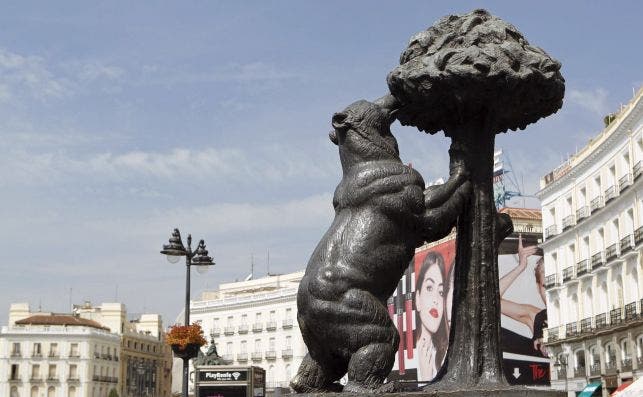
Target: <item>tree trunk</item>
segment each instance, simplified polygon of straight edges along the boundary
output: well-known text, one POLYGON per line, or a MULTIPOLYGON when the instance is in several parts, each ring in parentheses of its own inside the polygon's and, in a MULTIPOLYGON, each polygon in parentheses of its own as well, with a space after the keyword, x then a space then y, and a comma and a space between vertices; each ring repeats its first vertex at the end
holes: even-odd
POLYGON ((464 162, 472 184, 471 198, 466 204, 457 224, 456 263, 455 267, 452 321, 447 358, 436 382, 429 387, 432 389, 449 389, 467 387, 475 387, 479 388, 507 386, 502 369, 502 358, 499 344, 500 326, 500 307, 497 250, 494 237, 496 233, 496 212, 493 195, 493 159, 495 135, 489 128, 479 125, 467 125, 449 134, 452 138, 450 153, 450 162, 464 162))

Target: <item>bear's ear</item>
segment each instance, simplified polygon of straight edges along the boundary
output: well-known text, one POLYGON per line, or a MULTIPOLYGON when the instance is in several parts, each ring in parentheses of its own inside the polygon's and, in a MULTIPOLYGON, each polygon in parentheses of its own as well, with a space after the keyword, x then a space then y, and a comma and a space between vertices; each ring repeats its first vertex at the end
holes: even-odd
POLYGON ((338 112, 333 115, 332 120, 332 126, 337 130, 342 130, 347 128, 346 120, 348 116, 346 113, 342 112, 338 112))

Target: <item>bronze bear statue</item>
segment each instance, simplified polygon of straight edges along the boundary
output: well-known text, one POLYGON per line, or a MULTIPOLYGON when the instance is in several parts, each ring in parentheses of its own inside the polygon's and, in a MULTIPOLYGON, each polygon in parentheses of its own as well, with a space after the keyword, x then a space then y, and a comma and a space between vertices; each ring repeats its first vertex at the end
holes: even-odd
POLYGON ((425 241, 433 241, 448 235, 454 224, 471 187, 459 164, 452 165, 448 182, 425 191, 425 183, 420 174, 400 160, 397 142, 389 127, 395 119, 396 102, 390 95, 373 102, 359 100, 333 116, 330 138, 339 148, 343 177, 334 194, 335 218, 310 258, 297 294, 298 321, 303 338, 309 350, 290 385, 298 393, 330 392, 342 390, 338 380, 348 372, 348 382, 342 389, 346 392, 371 392, 380 390, 393 365, 399 342, 398 332, 388 314, 386 300, 393 292, 414 254, 414 249, 425 241))

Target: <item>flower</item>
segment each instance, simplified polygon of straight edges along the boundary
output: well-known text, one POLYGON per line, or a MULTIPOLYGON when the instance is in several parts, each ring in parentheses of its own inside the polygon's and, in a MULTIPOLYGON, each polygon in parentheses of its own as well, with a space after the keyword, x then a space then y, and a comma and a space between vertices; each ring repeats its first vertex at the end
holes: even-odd
POLYGON ((172 326, 166 336, 166 343, 169 345, 179 345, 182 351, 189 344, 196 344, 201 346, 207 343, 207 342, 203 335, 203 331, 199 324, 194 324, 190 325, 176 325, 172 326))

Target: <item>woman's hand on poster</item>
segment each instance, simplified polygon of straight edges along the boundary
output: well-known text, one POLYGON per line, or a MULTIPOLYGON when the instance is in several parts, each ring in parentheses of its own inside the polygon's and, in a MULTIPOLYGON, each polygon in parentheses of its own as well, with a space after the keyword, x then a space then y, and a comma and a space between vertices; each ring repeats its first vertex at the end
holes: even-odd
POLYGON ((538 338, 533 341, 533 344, 534 350, 539 351, 541 352, 544 357, 548 357, 547 350, 546 346, 544 345, 543 340, 542 338, 538 338))
POLYGON ((533 255, 537 252, 538 248, 536 245, 525 247, 524 248, 522 240, 522 236, 523 235, 519 234, 518 245, 518 253, 519 261, 518 266, 521 271, 523 271, 527 268, 528 257, 533 255))
POLYGON ((419 345, 419 349, 420 355, 419 359, 420 373, 423 379, 422 380, 432 380, 437 372, 436 363, 436 350, 432 343, 424 338, 422 338, 419 345))

